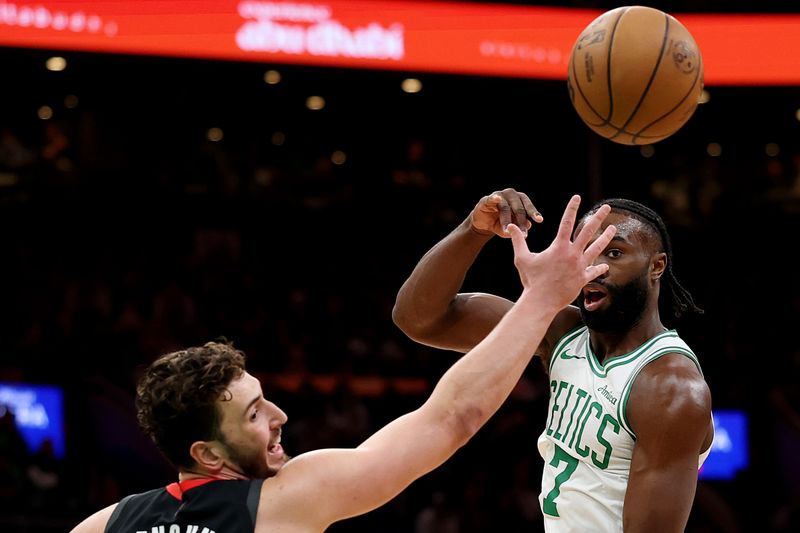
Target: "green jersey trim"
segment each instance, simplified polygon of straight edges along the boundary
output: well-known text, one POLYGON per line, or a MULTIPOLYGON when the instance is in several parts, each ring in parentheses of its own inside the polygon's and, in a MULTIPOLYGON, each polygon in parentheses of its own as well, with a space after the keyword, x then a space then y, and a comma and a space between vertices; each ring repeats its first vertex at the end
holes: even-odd
POLYGON ((555 348, 551 353, 548 370, 548 374, 551 374, 555 360, 561 356, 565 347, 584 332, 588 327, 581 325, 565 333, 557 343, 555 348))
POLYGON ((586 354, 592 372, 599 377, 606 378, 609 371, 614 368, 621 365, 627 364, 635 360, 657 342, 662 339, 670 337, 678 338, 678 333, 674 330, 668 330, 657 335, 639 347, 628 353, 617 356, 611 357, 601 364, 597 359, 591 348, 589 343, 586 344, 586 354))
POLYGON ((673 346, 667 346, 652 353, 636 368, 629 378, 624 387, 618 407, 617 418, 627 433, 636 441, 636 436, 630 425, 627 415, 627 405, 634 382, 640 372, 650 363, 667 354, 674 353, 685 356, 691 360, 696 366, 701 375, 703 375, 699 362, 695 354, 690 350, 683 347, 673 346))

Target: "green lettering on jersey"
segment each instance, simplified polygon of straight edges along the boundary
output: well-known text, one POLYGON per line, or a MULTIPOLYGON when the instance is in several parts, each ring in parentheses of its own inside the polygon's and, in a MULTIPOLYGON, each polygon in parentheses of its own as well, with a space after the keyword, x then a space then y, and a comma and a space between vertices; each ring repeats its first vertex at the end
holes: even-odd
POLYGON ((568 435, 571 427, 574 420, 574 415, 576 411, 578 406, 583 398, 585 398, 588 393, 582 389, 578 388, 576 392, 577 399, 570 414, 569 422, 564 432, 564 436, 561 442, 566 442, 566 438, 568 435))
POLYGON ((583 396, 587 396, 586 402, 585 402, 577 419, 577 422, 568 446, 572 447, 575 440, 576 436, 579 432, 580 422, 583 418, 584 414, 586 411, 592 400, 592 395, 585 391, 581 389, 578 394, 582 398, 583 396), (583 391, 583 395, 579 394, 583 391))
POLYGON ((570 384, 569 387, 568 393, 563 405, 565 409, 561 409, 561 414, 558 425, 553 436, 558 440, 562 440, 562 436, 559 432, 562 424, 564 415, 566 411, 566 408, 569 404, 570 398, 571 398, 574 385, 570 384))
POLYGON ((581 441, 584 429, 589 417, 592 412, 592 410, 596 408, 597 413, 595 416, 599 421, 600 417, 600 413, 602 412, 602 408, 601 404, 597 402, 593 402, 590 406, 582 422, 578 436, 577 441, 574 448, 577 453, 583 457, 587 457, 589 454, 589 447, 587 446, 581 450, 581 441))
MULTIPOLYGON (((559 397, 565 387, 566 389, 567 383, 562 381, 558 385, 558 389, 556 393, 555 397, 553 401, 553 405, 550 416, 551 418, 549 426, 547 430, 548 436, 552 434, 552 427, 554 420, 555 416, 555 412, 561 408, 558 403, 559 397)), ((556 388, 556 384, 555 379, 551 384, 551 386, 555 392, 556 388)))
POLYGON ((620 424, 609 414, 605 414, 597 431, 597 440, 606 450, 602 460, 597 460, 597 454, 594 450, 591 455, 592 461, 597 467, 604 470, 608 467, 608 466, 613 449, 611 445, 607 440, 603 438, 603 433, 608 423, 611 423, 613 430, 618 435, 620 431, 620 424))

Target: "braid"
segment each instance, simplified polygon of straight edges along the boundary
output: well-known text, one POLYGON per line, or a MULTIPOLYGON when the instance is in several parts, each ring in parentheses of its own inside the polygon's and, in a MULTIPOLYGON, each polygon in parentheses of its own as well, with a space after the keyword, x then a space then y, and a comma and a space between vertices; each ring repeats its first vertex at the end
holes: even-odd
POLYGON ((661 217, 654 211, 646 206, 632 200, 616 198, 600 201, 590 208, 589 213, 594 213, 602 204, 607 204, 614 210, 623 210, 632 214, 635 218, 648 225, 659 234, 663 249, 667 257, 667 263, 664 278, 665 284, 669 291, 670 304, 675 317, 680 317, 686 313, 702 314, 704 311, 696 305, 690 292, 681 285, 673 271, 673 259, 671 241, 665 224, 661 217))

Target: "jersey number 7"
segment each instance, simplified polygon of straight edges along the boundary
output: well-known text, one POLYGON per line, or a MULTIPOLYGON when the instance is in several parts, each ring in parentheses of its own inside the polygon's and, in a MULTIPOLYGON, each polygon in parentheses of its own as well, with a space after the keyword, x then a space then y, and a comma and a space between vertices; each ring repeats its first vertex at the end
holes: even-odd
POLYGON ((560 494, 561 485, 571 477, 578 465, 579 460, 569 454, 557 445, 554 445, 555 451, 549 466, 557 467, 562 462, 566 463, 566 468, 555 477, 555 483, 553 488, 546 496, 543 500, 543 512, 551 516, 559 517, 556 500, 560 494))

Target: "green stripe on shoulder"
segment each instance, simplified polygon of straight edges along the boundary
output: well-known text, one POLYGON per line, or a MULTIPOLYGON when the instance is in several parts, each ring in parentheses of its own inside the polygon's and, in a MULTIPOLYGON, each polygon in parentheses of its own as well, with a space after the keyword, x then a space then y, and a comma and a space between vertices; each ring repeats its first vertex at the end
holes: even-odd
POLYGON ((682 355, 690 359, 696 366, 702 376, 702 370, 695 354, 688 348, 681 346, 666 346, 648 355, 639 362, 624 386, 621 396, 621 400, 618 405, 617 417, 625 431, 636 441, 636 436, 630 425, 627 414, 627 405, 634 382, 640 372, 650 363, 665 355, 673 353, 682 355))

